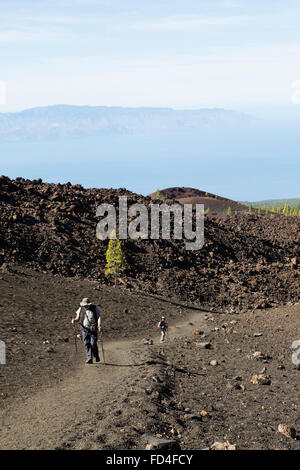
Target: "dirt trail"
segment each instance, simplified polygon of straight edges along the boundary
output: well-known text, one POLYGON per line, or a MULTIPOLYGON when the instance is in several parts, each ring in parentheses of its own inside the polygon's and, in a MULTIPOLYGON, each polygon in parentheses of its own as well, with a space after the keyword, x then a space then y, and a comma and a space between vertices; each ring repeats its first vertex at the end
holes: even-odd
MULTIPOLYGON (((59 384, 42 390, 21 402, 0 411, 0 449, 51 449, 69 447, 72 441, 72 448, 89 448, 86 437, 90 433, 94 433, 94 427, 103 417, 100 412, 114 403, 118 403, 121 388, 129 377, 133 377, 136 373, 136 368, 147 366, 140 358, 138 354, 134 357, 134 348, 141 340, 124 340, 122 341, 112 341, 105 344, 105 354, 106 364, 84 365, 83 345, 79 345, 78 356, 73 358, 78 361, 78 367, 72 376, 64 379, 59 384)), ((169 328, 168 339, 173 339, 177 336, 183 336, 196 327, 204 327, 203 313, 197 313, 169 328)), ((159 341, 159 332, 153 340, 156 345, 159 341)))

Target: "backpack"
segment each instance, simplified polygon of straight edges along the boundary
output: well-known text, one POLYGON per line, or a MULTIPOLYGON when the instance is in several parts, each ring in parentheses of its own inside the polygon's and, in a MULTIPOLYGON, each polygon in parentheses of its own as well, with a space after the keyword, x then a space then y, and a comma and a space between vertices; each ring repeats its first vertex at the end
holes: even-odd
POLYGON ((160 330, 166 330, 167 328, 166 322, 164 320, 159 322, 158 322, 156 326, 157 329, 160 330))
POLYGON ((83 307, 81 307, 80 315, 79 318, 81 327, 85 330, 93 332, 96 332, 97 330, 97 326, 98 316, 96 311, 96 307, 95 305, 91 305, 87 308, 83 307), (96 326, 95 327, 95 328, 90 329, 86 328, 83 324, 85 319, 87 310, 91 311, 93 314, 93 319, 96 326))

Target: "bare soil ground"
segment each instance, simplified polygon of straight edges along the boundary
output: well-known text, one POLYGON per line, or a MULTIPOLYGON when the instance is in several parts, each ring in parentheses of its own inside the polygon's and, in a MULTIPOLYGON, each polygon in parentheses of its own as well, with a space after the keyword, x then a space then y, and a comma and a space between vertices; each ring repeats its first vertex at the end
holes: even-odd
POLYGON ((177 300, 162 298, 123 287, 115 289, 96 282, 41 273, 16 265, 10 265, 9 270, 0 274, 0 338, 7 344, 7 365, 0 365, 0 449, 144 449, 147 434, 177 439, 182 449, 198 449, 211 447, 214 441, 228 441, 240 449, 300 449, 299 371, 291 360, 291 343, 300 337, 300 305, 258 310, 235 314, 203 310, 199 304, 187 305, 177 300), (88 296, 103 309, 106 362, 86 366, 83 345, 78 341, 78 354, 75 350, 73 332, 70 320, 81 298, 88 296), (166 316, 170 325, 167 341, 161 345, 155 325, 162 313, 166 316), (277 432, 280 422, 295 427, 297 434, 293 440, 277 432), (270 385, 254 385, 250 377, 261 372, 270 377, 270 385), (143 338, 152 338, 155 344, 144 344, 143 338), (210 348, 202 348, 199 343, 210 342, 210 348), (261 359, 252 356, 257 350, 262 353, 261 359), (217 361, 217 365, 209 365, 212 360, 217 361))
MULTIPOLYGON (((227 441, 238 449, 299 449, 300 440, 299 387, 300 370, 292 362, 292 342, 300 339, 299 227, 300 219, 296 217, 267 217, 242 211, 230 217, 206 217, 205 222, 205 245, 200 251, 186 251, 182 240, 125 240, 122 244, 127 265, 120 287, 113 289, 111 280, 103 275, 107 242, 98 240, 95 235, 97 206, 104 201, 118 207, 119 196, 128 196, 128 205, 141 201, 151 211, 152 199, 120 189, 87 188, 68 183, 63 185, 0 177, 0 339, 6 343, 8 364, 0 365, 0 449, 143 449, 148 435, 175 439, 182 449, 212 448, 214 441, 227 441), (90 297, 103 311, 106 363, 86 365, 83 344, 78 340, 76 353, 71 319, 83 297, 90 297), (167 341, 161 345, 155 325, 162 314, 166 316, 170 326, 167 341), (279 423, 295 429, 290 437, 278 432, 279 423)), ((199 191, 198 196, 219 201, 223 198, 199 191)), ((186 198, 194 196, 185 191, 186 198)))

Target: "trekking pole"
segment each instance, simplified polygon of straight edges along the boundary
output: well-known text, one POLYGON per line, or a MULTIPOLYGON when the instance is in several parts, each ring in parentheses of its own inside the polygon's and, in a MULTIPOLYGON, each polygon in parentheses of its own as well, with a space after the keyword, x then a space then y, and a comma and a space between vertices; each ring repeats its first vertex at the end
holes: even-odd
POLYGON ((104 365, 105 363, 105 357, 103 343, 103 332, 101 330, 99 341, 100 339, 100 341, 102 352, 104 365))
POLYGON ((78 351, 77 346, 77 337, 75 325, 76 324, 72 323, 73 327, 74 335, 75 348, 76 352, 76 355, 78 351))

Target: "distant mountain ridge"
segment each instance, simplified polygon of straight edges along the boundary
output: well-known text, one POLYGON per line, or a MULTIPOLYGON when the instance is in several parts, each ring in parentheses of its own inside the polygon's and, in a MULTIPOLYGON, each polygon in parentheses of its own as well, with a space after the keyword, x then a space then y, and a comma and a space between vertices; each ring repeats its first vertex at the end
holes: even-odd
POLYGON ((254 207, 282 207, 286 204, 290 206, 291 207, 295 207, 300 208, 300 197, 296 197, 292 198, 288 198, 274 199, 265 200, 250 202, 249 201, 245 202, 245 201, 240 203, 248 205, 250 204, 254 207))
POLYGON ((32 139, 39 140, 57 138, 68 138, 90 136, 97 136, 113 134, 134 134, 154 132, 194 131, 207 128, 246 127, 255 125, 259 121, 251 116, 236 111, 221 109, 177 110, 169 108, 158 108, 142 107, 138 108, 91 106, 56 105, 52 106, 33 108, 18 112, 0 113, 0 140, 15 140, 32 139))

